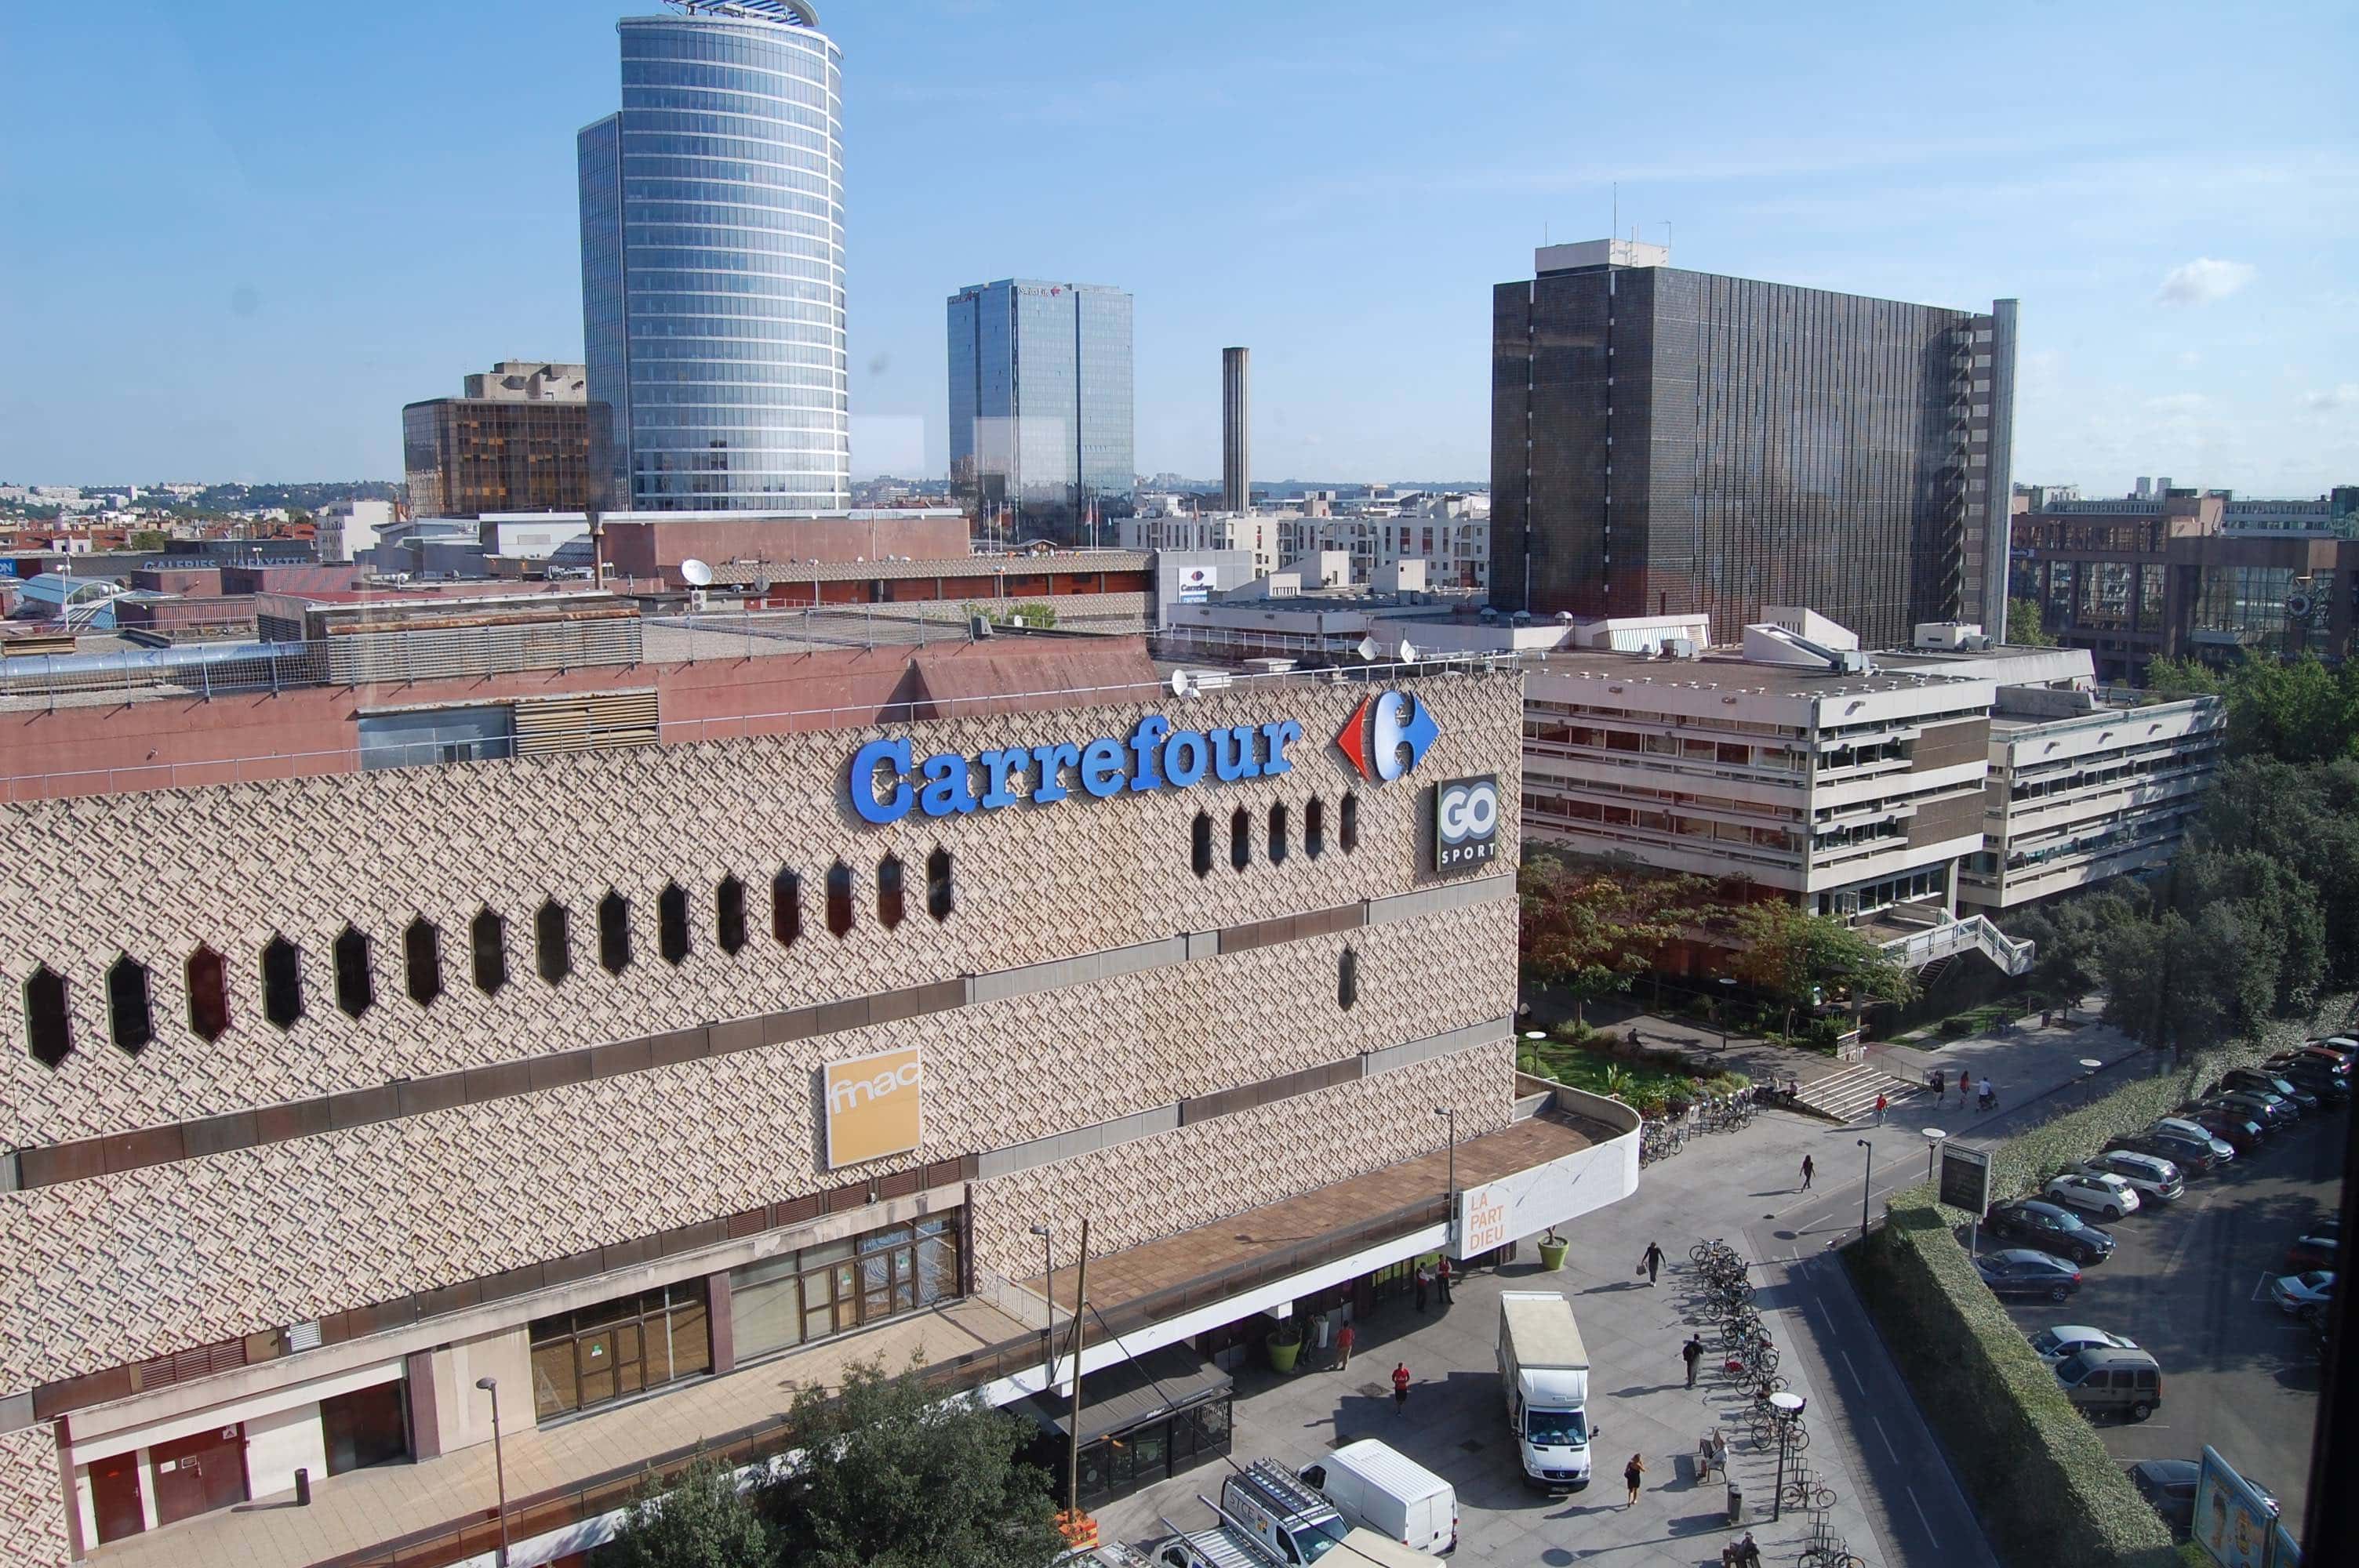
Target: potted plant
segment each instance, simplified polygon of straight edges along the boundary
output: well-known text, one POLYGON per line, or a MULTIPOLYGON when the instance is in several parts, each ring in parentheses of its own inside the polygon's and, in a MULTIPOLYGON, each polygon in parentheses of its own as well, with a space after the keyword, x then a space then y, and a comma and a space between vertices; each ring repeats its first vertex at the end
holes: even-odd
POLYGON ((1302 1344, 1302 1334, 1299 1325, 1289 1318, 1273 1331, 1266 1342, 1270 1362, 1274 1370, 1281 1374, 1291 1374, 1295 1368, 1302 1344))
POLYGON ((1565 1260, 1569 1247, 1567 1239, 1559 1235, 1551 1227, 1540 1238, 1538 1245, 1543 1271, 1555 1271, 1560 1270, 1565 1260))

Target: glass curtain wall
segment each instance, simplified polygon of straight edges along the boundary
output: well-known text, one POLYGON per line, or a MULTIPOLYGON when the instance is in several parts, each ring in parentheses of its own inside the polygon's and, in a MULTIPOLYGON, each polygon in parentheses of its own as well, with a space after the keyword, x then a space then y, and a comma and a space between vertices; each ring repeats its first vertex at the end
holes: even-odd
POLYGON ((734 1270, 731 1276, 731 1312, 735 1354, 742 1362, 959 1297, 962 1277, 958 1217, 952 1213, 777 1255, 734 1270))

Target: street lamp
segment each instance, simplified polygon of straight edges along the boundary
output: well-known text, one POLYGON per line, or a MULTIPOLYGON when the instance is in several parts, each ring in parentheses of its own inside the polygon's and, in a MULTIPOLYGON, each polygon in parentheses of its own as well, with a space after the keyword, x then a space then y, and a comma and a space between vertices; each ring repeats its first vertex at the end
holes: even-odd
POLYGON ((1043 1270, 1044 1323, 1042 1333, 1045 1379, 1053 1383, 1053 1333, 1054 1329, 1053 1268, 1051 1253, 1052 1227, 1044 1224, 1033 1224, 1029 1232, 1042 1240, 1044 1266, 1043 1270))
POLYGON ((1855 1141, 1858 1146, 1865 1152, 1863 1184, 1861 1233, 1863 1241, 1867 1236, 1870 1191, 1872 1184, 1873 1148, 1869 1140, 1863 1138, 1855 1141))
POLYGON ((1948 1135, 1945 1130, 1935 1127, 1928 1127, 1921 1130, 1928 1146, 1928 1182, 1935 1180, 1935 1168, 1940 1147, 1948 1135))
POLYGON ((1721 1052, 1725 1054, 1730 1044, 1729 1015, 1731 1008, 1730 1000, 1733 997, 1736 982, 1733 977, 1718 977, 1717 983, 1721 988, 1722 1007, 1719 1022, 1722 1038, 1721 1052))
POLYGON ((1447 1196, 1453 1206, 1456 1195, 1454 1157, 1455 1153, 1455 1107, 1437 1107, 1433 1114, 1446 1119, 1448 1125, 1448 1159, 1447 1196))
POLYGON ((496 1560, 499 1568, 507 1568, 509 1559, 508 1523, 506 1500, 503 1445, 500 1427, 496 1377, 486 1376, 478 1379, 475 1386, 491 1396, 498 1502, 498 1527, 499 1540, 496 1560))

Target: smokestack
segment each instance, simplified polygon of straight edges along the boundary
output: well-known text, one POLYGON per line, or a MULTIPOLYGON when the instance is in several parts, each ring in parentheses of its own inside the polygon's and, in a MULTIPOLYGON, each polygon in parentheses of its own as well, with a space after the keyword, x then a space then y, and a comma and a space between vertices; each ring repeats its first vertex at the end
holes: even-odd
POLYGON ((1250 510, 1250 467, 1248 417, 1249 350, 1242 346, 1223 349, 1223 510, 1234 514, 1250 510))

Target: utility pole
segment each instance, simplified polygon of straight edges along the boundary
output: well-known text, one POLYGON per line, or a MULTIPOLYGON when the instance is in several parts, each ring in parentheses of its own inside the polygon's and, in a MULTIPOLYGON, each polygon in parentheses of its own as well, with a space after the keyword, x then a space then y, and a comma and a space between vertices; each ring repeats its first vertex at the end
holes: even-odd
POLYGON ((1077 1526, 1082 1515, 1079 1503, 1080 1473, 1079 1466, 1082 1402, 1082 1355, 1085 1338, 1086 1270, 1089 1254, 1089 1218, 1084 1215, 1082 1225, 1077 1269, 1072 1342, 1073 1367, 1069 1417, 1069 1481, 1068 1504, 1070 1521, 1077 1526))

